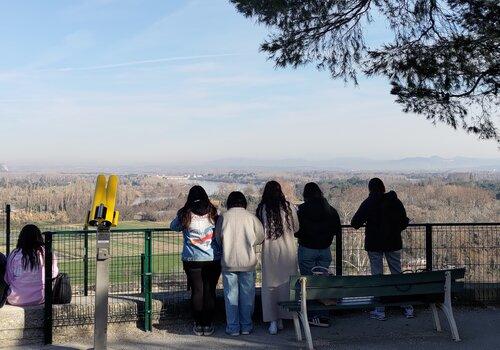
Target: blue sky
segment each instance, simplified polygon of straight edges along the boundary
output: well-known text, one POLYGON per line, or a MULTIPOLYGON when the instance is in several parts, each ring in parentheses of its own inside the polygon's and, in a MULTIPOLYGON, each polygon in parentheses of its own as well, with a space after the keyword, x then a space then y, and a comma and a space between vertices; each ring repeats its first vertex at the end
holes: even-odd
MULTIPOLYGON (((66 164, 113 162, 123 164, 190 162, 238 157, 253 158, 322 158, 349 157, 394 158, 437 155, 447 157, 457 156, 498 157, 498 149, 494 142, 479 141, 474 137, 441 125, 434 126, 422 117, 403 113, 388 92, 390 86, 382 79, 361 80, 358 87, 331 80, 327 72, 318 72, 312 67, 278 70, 257 49, 268 31, 237 13, 232 5, 222 0, 174 1, 92 0, 82 1, 33 1, 0 1, 0 41, 2 56, 0 63, 0 163, 56 162, 66 164)), ((388 32, 378 23, 369 30, 370 42, 383 41, 388 32)))

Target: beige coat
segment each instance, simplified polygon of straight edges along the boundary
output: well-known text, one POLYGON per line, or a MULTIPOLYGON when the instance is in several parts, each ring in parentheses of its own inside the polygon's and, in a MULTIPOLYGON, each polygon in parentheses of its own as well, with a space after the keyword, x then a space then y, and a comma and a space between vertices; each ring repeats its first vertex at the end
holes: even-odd
POLYGON ((230 209, 225 213, 219 217, 216 227, 216 238, 223 248, 223 252, 221 261, 222 271, 254 271, 257 263, 257 257, 255 251, 255 246, 262 244, 264 237, 264 230, 262 225, 257 217, 243 208, 237 207, 230 209))
MULTIPOLYGON (((291 204, 292 215, 290 216, 292 227, 289 229, 284 221, 284 232, 283 236, 277 239, 272 239, 268 238, 268 230, 264 209, 264 227, 265 239, 262 246, 262 288, 261 292, 262 296, 263 320, 267 322, 275 321, 279 319, 291 319, 293 315, 284 311, 279 307, 278 302, 289 300, 289 276, 298 274, 297 245, 294 235, 295 231, 298 230, 298 221, 296 208, 291 204)), ((285 214, 282 210, 281 217, 285 222, 285 214)))

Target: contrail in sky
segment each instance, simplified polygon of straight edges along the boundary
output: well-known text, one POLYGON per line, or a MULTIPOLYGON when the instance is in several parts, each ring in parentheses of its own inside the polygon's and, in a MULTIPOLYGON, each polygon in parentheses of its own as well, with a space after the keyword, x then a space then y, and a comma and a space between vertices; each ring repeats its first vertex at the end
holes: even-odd
POLYGON ((111 64, 101 65, 82 67, 68 67, 56 68, 53 70, 62 71, 79 71, 100 70, 116 68, 147 64, 177 61, 191 60, 207 58, 227 57, 232 56, 238 56, 242 54, 227 53, 229 54, 219 54, 187 56, 172 57, 155 59, 124 62, 111 64))

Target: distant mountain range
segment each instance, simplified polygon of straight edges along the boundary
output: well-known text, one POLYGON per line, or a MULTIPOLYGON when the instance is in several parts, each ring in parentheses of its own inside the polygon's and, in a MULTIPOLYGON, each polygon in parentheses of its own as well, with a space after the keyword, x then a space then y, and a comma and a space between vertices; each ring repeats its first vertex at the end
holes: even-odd
POLYGON ((294 171, 323 170, 347 172, 352 171, 423 171, 427 172, 440 171, 500 171, 500 158, 480 158, 464 157, 444 158, 436 156, 429 157, 412 157, 390 160, 378 160, 360 157, 342 157, 325 160, 314 160, 298 158, 276 159, 265 160, 250 158, 230 158, 186 164, 178 163, 148 164, 111 164, 96 166, 85 164, 74 165, 48 164, 31 165, 27 164, 19 165, 0 165, 0 173, 9 171, 16 172, 44 172, 49 171, 79 173, 93 173, 98 171, 124 173, 149 173, 162 172, 166 173, 185 172, 236 171, 253 171, 257 170, 266 171, 294 171))
POLYGON ((340 171, 369 171, 373 170, 384 171, 465 171, 469 170, 484 171, 493 171, 500 170, 500 158, 476 158, 464 157, 444 158, 436 156, 430 157, 412 157, 393 160, 377 160, 359 157, 344 157, 325 160, 285 159, 265 160, 238 158, 223 159, 204 163, 204 166, 210 168, 263 169, 304 169, 302 170, 310 169, 340 171))

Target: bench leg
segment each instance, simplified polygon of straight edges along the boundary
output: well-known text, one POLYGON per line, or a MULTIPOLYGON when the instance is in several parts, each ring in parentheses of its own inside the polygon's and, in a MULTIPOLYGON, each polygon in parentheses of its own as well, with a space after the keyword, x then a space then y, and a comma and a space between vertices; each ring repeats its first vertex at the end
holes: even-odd
POLYGON ((308 346, 308 350, 314 350, 310 328, 308 321, 307 310, 307 289, 306 291, 307 277, 300 277, 301 291, 301 310, 300 315, 306 339, 308 346))
POLYGON ((309 324, 308 321, 307 313, 301 312, 300 315, 301 320, 303 329, 304 329, 304 332, 308 347, 308 350, 314 350, 313 342, 309 324))
POLYGON ((432 311, 435 327, 435 329, 438 331, 436 332, 441 332, 442 330, 436 305, 435 303, 431 303, 430 306, 430 307, 432 311))
POLYGON ((298 313, 294 313, 293 316, 293 320, 296 336, 297 341, 302 341, 302 332, 299 319, 298 313))
POLYGON ((446 278, 445 283, 445 293, 444 304, 439 305, 446 317, 448 321, 452 335, 453 339, 458 342, 460 339, 457 326, 454 318, 451 301, 451 272, 447 271, 445 274, 446 278))
POLYGON ((460 339, 457 326, 454 317, 453 313, 452 308, 444 304, 440 304, 439 306, 445 315, 448 321, 452 335, 453 340, 458 341, 456 342, 460 341, 460 339))

